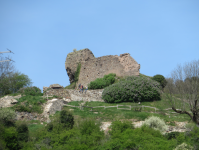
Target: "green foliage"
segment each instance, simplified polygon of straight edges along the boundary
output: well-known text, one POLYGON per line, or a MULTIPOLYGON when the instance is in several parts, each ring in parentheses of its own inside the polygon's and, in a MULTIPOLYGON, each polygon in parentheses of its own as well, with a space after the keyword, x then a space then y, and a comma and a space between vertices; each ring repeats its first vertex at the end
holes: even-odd
POLYGON ((121 133, 119 135, 118 132, 112 132, 111 138, 106 141, 99 149, 103 149, 116 150, 114 149, 122 150, 126 149, 131 150, 129 149, 136 150, 167 150, 172 149, 176 147, 176 142, 171 140, 168 140, 157 130, 152 129, 147 126, 143 126, 140 128, 132 129, 128 128, 121 133))
POLYGON ((1 108, 0 111, 0 122, 1 122, 6 126, 13 126, 14 122, 14 121, 16 117, 15 111, 11 110, 13 109, 7 108, 1 108))
POLYGON ((89 89, 102 89, 114 83, 115 81, 116 74, 111 73, 107 75, 106 76, 105 74, 103 78, 98 78, 95 80, 90 82, 90 84, 88 86, 89 89))
POLYGON ((190 137, 190 144, 194 146, 195 149, 199 149, 199 127, 197 125, 193 125, 192 129, 190 130, 192 131, 187 132, 186 135, 189 139, 190 137))
POLYGON ((10 73, 6 76, 2 74, 0 77, 0 94, 5 95, 17 92, 19 89, 27 86, 30 86, 32 83, 28 76, 24 74, 17 72, 15 73, 10 73))
POLYGON ((0 150, 4 150, 6 147, 6 143, 3 136, 1 136, 5 134, 5 127, 2 121, 0 121, 0 150))
POLYGON ((75 84, 77 81, 78 81, 81 67, 81 63, 78 63, 76 73, 75 71, 74 79, 75 84))
POLYGON ((38 87, 32 86, 34 87, 28 87, 22 88, 18 90, 18 93, 20 93, 24 95, 38 96, 42 96, 44 94, 42 94, 40 89, 38 87))
POLYGON ((26 95, 28 96, 24 96, 19 99, 17 104, 14 106, 13 107, 14 110, 21 112, 34 112, 41 113, 43 112, 42 109, 41 105, 47 101, 45 100, 40 96, 36 96, 26 95))
POLYGON ((171 133, 166 133, 165 136, 168 140, 174 139, 178 139, 176 138, 178 137, 180 133, 178 132, 169 132, 171 133))
POLYGON ((95 121, 90 119, 85 119, 87 120, 83 120, 80 125, 79 127, 80 131, 81 134, 84 135, 92 135, 93 133, 97 134, 95 133, 102 134, 100 130, 100 125, 95 123, 95 121))
POLYGON ((108 132, 112 135, 116 135, 116 133, 120 134, 126 130, 127 129, 133 129, 134 128, 131 122, 130 121, 126 121, 122 122, 118 120, 117 121, 113 121, 110 127, 111 130, 108 132))
POLYGON ((149 78, 144 77, 140 77, 130 76, 132 77, 128 77, 123 81, 121 81, 115 84, 109 86, 105 88, 102 94, 102 98, 106 101, 105 102, 113 103, 113 102, 117 103, 122 102, 129 102, 142 101, 146 101, 159 100, 160 98, 160 94, 159 83, 149 78))
POLYGON ((149 127, 154 129, 157 130, 162 131, 160 132, 165 132, 168 128, 169 127, 165 124, 164 120, 160 119, 160 118, 155 116, 151 116, 151 117, 145 120, 143 124, 149 126, 149 127))
POLYGON ((74 119, 73 115, 69 112, 65 110, 62 110, 60 114, 60 121, 63 125, 64 124, 65 127, 72 129, 74 124, 74 119))
POLYGON ((166 86, 167 82, 164 76, 162 75, 155 75, 155 77, 154 75, 152 79, 160 83, 161 87, 164 88, 166 86))
POLYGON ((22 141, 27 142, 28 141, 29 133, 28 127, 26 123, 24 122, 23 122, 17 126, 16 130, 18 134, 18 141, 22 141))
POLYGON ((50 132, 53 130, 53 123, 51 121, 48 125, 47 123, 47 131, 50 132))
POLYGON ((13 150, 17 150, 18 149, 18 145, 17 132, 15 127, 8 127, 10 128, 6 128, 5 131, 5 132, 3 136, 6 143, 6 147, 9 149, 13 150))

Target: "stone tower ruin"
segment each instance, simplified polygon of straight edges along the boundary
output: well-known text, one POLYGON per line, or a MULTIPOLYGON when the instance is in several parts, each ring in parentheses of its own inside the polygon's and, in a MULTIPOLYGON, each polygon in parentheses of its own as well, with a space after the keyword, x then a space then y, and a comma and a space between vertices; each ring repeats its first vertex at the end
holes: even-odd
POLYGON ((140 64, 139 64, 131 57, 129 53, 125 53, 120 55, 121 56, 113 55, 109 55, 96 58, 95 57, 92 52, 88 49, 85 49, 73 52, 72 52, 67 55, 65 63, 65 68, 69 77, 70 83, 73 83, 76 70, 77 70, 78 63, 81 63, 81 67, 78 82, 76 86, 80 84, 80 83, 85 86, 87 86, 90 82, 95 80, 97 78, 103 78, 103 76, 108 74, 111 73, 115 73, 117 77, 118 76, 133 76, 131 75, 138 76, 139 74, 140 64))

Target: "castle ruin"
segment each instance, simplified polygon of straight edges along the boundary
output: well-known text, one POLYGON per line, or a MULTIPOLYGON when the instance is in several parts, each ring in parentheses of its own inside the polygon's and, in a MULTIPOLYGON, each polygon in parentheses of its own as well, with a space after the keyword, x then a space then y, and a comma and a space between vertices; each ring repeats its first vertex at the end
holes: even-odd
POLYGON ((127 76, 133 76, 131 75, 138 76, 139 74, 140 64, 139 64, 131 57, 129 53, 125 53, 120 55, 121 56, 113 55, 109 55, 96 58, 95 57, 92 52, 88 49, 82 49, 84 50, 75 51, 68 54, 66 58, 65 64, 65 68, 69 77, 70 83, 74 82, 75 73, 77 69, 78 63, 81 63, 81 67, 78 82, 76 86, 80 84, 80 83, 85 86, 87 86, 90 82, 95 80, 97 78, 103 78, 103 76, 108 74, 111 73, 115 73, 117 77, 118 76, 122 77, 127 76))

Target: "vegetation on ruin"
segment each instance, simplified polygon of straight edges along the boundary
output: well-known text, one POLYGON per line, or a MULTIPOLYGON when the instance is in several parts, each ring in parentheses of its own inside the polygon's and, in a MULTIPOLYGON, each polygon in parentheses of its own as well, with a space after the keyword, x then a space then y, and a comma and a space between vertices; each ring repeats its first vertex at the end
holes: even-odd
POLYGON ((66 89, 75 89, 76 85, 76 83, 74 82, 69 85, 64 88, 66 89))
POLYGON ((107 75, 103 75, 105 76, 102 78, 98 78, 95 80, 90 82, 89 86, 88 84, 88 89, 102 89, 108 86, 113 84, 114 82, 115 84, 116 79, 115 81, 116 74, 111 73, 107 75))
POLYGON ((74 82, 73 82, 69 85, 64 88, 66 89, 75 89, 76 85, 76 84, 78 81, 81 68, 81 63, 78 63, 76 71, 74 77, 74 82))
POLYGON ((126 79, 119 82, 115 84, 113 84, 105 88, 102 94, 102 98, 106 101, 105 102, 113 103, 126 102, 140 102, 147 101, 160 100, 160 87, 159 83, 149 78, 145 77, 140 77, 130 76, 132 77, 127 77, 126 79))

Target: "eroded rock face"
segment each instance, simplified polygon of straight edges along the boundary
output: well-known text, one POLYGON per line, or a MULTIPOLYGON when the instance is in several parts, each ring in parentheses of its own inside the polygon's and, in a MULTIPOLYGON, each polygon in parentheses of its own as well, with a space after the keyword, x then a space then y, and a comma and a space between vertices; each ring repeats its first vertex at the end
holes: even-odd
POLYGON ((133 75, 138 76, 139 74, 140 64, 139 64, 131 57, 129 53, 125 53, 120 55, 121 56, 113 55, 109 55, 101 57, 95 58, 92 52, 88 49, 84 49, 76 52, 69 53, 67 56, 65 64, 65 68, 69 77, 70 83, 74 82, 74 78, 78 63, 81 63, 81 68, 78 82, 76 86, 78 86, 80 83, 86 86, 92 81, 93 81, 97 78, 101 78, 105 75, 110 73, 114 73, 118 76, 131 76, 133 75))
POLYGON ((56 111, 61 111, 64 104, 64 101, 63 100, 55 99, 51 99, 53 100, 49 100, 46 104, 45 102, 44 109, 42 115, 43 117, 44 115, 44 118, 48 121, 46 122, 50 122, 49 115, 52 115, 56 113, 56 111))
POLYGON ((1 108, 6 107, 11 107, 15 105, 15 104, 19 102, 15 99, 18 99, 22 96, 20 95, 16 96, 7 96, 0 98, 0 108, 3 107, 1 108))

